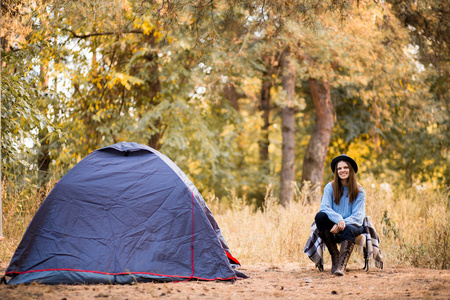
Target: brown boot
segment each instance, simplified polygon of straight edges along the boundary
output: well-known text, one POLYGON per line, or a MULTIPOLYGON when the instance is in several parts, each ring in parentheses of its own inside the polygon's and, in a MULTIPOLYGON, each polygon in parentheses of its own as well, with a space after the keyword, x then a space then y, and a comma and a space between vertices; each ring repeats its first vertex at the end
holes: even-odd
POLYGON ((324 231, 319 234, 319 235, 328 249, 329 253, 330 253, 332 261, 332 265, 331 272, 332 273, 334 274, 337 268, 339 259, 339 252, 335 241, 333 236, 330 231, 324 231))
POLYGON ((334 274, 339 275, 337 276, 342 276, 344 275, 344 271, 346 267, 349 258, 352 252, 354 247, 354 243, 349 240, 345 240, 341 242, 338 267, 334 274))

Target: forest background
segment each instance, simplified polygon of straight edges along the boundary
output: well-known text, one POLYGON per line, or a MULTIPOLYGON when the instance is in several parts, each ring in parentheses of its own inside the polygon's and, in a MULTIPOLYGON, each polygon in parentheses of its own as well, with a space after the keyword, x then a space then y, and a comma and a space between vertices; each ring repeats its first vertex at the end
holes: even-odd
MULTIPOLYGON (((443 268, 450 267, 449 129, 450 83, 450 4, 444 0, 414 2, 397 0, 376 1, 314 0, 143 1, 111 0, 107 1, 3 0, 1 26, 1 140, 3 224, 10 244, 1 248, 2 259, 9 259, 29 221, 55 182, 80 160, 96 149, 122 141, 131 141, 149 145, 171 158, 196 185, 224 224, 228 216, 257 224, 270 220, 274 231, 283 220, 288 223, 280 234, 272 262, 281 258, 298 259, 303 240, 294 242, 296 228, 308 229, 324 183, 333 178, 328 166, 332 157, 345 152, 359 163, 359 179, 368 191, 368 209, 397 258, 412 261, 419 265, 443 268), (406 229, 421 222, 426 225, 422 240, 413 237, 417 233, 406 229), (289 255, 279 249, 284 244, 289 255), (278 213, 273 218, 274 202, 278 213), (285 242, 291 235, 293 245, 285 242)), ((224 230, 232 236, 230 244, 238 250, 250 247, 237 241, 256 241, 227 223, 224 230)), ((240 254, 250 261, 257 260, 258 255, 243 250, 240 254)), ((276 242, 273 237, 261 234, 259 238, 276 242)), ((268 247, 263 240, 258 245, 268 247)))

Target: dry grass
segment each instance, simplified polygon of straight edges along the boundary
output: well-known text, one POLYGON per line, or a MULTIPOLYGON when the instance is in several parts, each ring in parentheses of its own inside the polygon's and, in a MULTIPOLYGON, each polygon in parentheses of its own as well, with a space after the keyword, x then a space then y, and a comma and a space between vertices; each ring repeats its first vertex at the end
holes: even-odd
MULTIPOLYGON (((420 267, 450 269, 450 191, 411 188, 397 193, 383 189, 383 184, 363 182, 366 192, 366 213, 371 216, 381 240, 380 247, 387 265, 409 264, 420 267)), ((319 203, 304 206, 303 201, 308 197, 306 189, 297 192, 296 199, 287 210, 277 204, 278 199, 274 197, 272 188, 268 186, 265 205, 262 209, 256 209, 245 203, 245 199, 238 198, 232 191, 230 195, 230 206, 221 205, 214 195, 207 195, 206 199, 218 222, 233 253, 244 265, 273 264, 288 264, 293 263, 309 267, 312 263, 302 251, 310 232, 310 226, 319 207, 319 203)), ((4 233, 6 240, 0 243, 0 262, 9 262, 26 228, 43 200, 43 196, 35 189, 18 190, 13 188, 4 182, 2 187, 4 233)), ((351 255, 354 262, 363 264, 361 255, 351 255)), ((49 192, 54 183, 50 183, 44 194, 49 192)))
POLYGON ((3 180, 1 189, 3 204, 3 232, 5 239, 4 241, 0 242, 0 262, 5 262, 10 260, 22 237, 28 225, 31 221, 34 215, 54 184, 54 182, 47 185, 45 189, 41 190, 28 188, 22 189, 16 187, 3 180))
MULTIPOLYGON (((380 248, 383 254, 385 264, 389 265, 408 264, 418 267, 445 269, 450 268, 450 195, 449 190, 442 191, 412 188, 398 192, 389 191, 384 184, 362 182, 366 192, 366 213, 371 216, 381 241, 380 248)), ((261 263, 285 264, 297 263, 303 266, 313 264, 302 251, 310 232, 310 227, 319 208, 319 203, 308 205, 303 205, 303 200, 307 198, 306 189, 297 193, 296 200, 286 209, 276 204, 278 199, 274 199, 269 188, 266 198, 266 208, 254 210, 244 204, 245 200, 237 198, 231 193, 231 209, 221 209, 213 197, 207 197, 210 206, 235 256, 240 259, 241 263, 253 265, 261 263)), ((362 255, 353 255, 351 259, 363 265, 362 255)), ((327 253, 325 259, 329 259, 327 253)))

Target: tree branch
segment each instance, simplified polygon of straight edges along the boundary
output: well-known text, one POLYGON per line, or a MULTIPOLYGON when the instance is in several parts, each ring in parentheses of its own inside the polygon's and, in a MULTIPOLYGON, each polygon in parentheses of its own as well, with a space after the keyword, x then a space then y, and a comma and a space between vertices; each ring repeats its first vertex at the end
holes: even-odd
POLYGON ((123 33, 127 34, 131 33, 136 34, 144 34, 143 30, 139 29, 130 30, 126 31, 122 31, 104 32, 96 32, 90 33, 78 34, 71 30, 66 28, 62 28, 62 30, 69 32, 73 38, 85 39, 91 37, 98 36, 115 35, 119 33, 123 33))

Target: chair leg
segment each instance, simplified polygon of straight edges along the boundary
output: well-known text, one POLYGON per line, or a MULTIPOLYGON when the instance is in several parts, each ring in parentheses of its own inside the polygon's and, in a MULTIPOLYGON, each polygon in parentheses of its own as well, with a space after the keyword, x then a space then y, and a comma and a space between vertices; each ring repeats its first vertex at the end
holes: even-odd
POLYGON ((368 247, 364 247, 363 250, 364 260, 365 264, 363 270, 366 270, 367 273, 369 270, 369 260, 367 248, 368 247))

